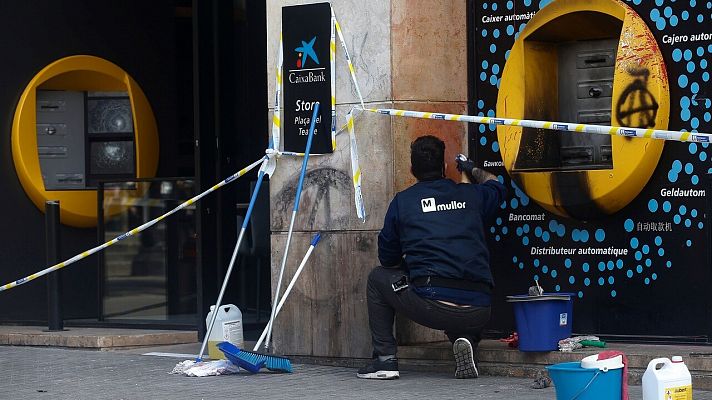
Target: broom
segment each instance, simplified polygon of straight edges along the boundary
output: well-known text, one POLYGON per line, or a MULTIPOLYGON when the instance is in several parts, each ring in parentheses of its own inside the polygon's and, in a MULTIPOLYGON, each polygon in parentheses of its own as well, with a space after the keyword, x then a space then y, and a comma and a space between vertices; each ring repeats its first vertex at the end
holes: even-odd
MULTIPOLYGON (((265 344, 265 350, 268 350, 270 338, 276 313, 280 290, 287 258, 290 246, 296 215, 298 211, 300 198, 304 180, 318 113, 320 106, 319 102, 315 102, 308 135, 305 152, 295 197, 295 202, 292 214, 285 248, 281 264, 279 276, 271 313, 270 319, 266 328, 267 332, 265 344)), ((259 343, 252 352, 241 350, 236 356, 244 363, 250 365, 258 365, 261 361, 269 369, 275 371, 288 372, 292 372, 291 361, 286 357, 277 356, 258 353, 259 343)), ((312 242, 311 250, 315 246, 318 241, 318 234, 312 242)), ((305 258, 312 252, 310 250, 305 258)))
POLYGON ((197 356, 195 362, 201 362, 206 346, 215 323, 216 318, 232 271, 234 266, 238 251, 245 234, 257 196, 266 171, 269 173, 269 159, 265 158, 259 172, 254 191, 249 204, 248 209, 239 234, 238 239, 236 244, 217 300, 215 306, 214 310, 198 355, 197 356))
MULTIPOLYGON (((317 233, 313 238, 310 246, 302 261, 296 271, 286 290, 279 303, 276 310, 276 314, 275 319, 278 315, 283 306, 286 300, 303 269, 312 252, 318 243, 321 237, 320 233, 317 233)), ((262 343, 267 333, 267 327, 265 327, 254 348, 253 351, 256 351, 262 343)))
MULTIPOLYGON (((218 343, 218 347, 227 355, 230 351, 230 355, 237 359, 238 365, 252 372, 258 365, 263 364, 269 369, 275 371, 288 372, 292 372, 291 363, 286 357, 272 356, 268 356, 257 352, 267 333, 268 327, 265 327, 252 352, 234 347, 231 349, 228 345, 232 346, 229 342, 218 343)), ((318 232, 312 239, 310 246, 296 271, 278 305, 276 311, 275 318, 279 313, 314 249, 322 236, 318 232)))

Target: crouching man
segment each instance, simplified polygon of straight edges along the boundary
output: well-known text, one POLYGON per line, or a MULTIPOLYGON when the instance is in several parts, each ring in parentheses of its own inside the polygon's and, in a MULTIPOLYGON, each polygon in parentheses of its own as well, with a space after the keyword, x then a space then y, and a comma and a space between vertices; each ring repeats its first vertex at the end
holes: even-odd
POLYGON ((393 333, 394 316, 398 313, 426 327, 444 331, 452 343, 456 366, 455 378, 473 378, 479 375, 474 360, 474 351, 480 340, 480 335, 490 316, 491 293, 493 283, 484 229, 485 223, 505 199, 507 189, 493 175, 474 166, 470 160, 458 160, 458 168, 472 183, 456 183, 445 177, 444 142, 433 136, 423 136, 411 143, 411 171, 418 182, 395 196, 389 205, 378 241, 378 253, 381 266, 375 268, 368 277, 367 298, 369 321, 374 351, 372 362, 359 370, 357 377, 371 379, 393 379, 399 377, 396 340, 393 333))

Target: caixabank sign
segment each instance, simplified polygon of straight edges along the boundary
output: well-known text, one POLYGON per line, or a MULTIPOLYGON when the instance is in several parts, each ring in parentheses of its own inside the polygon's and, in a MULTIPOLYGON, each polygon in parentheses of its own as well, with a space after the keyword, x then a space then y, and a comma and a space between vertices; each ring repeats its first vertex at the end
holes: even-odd
POLYGON ((299 152, 304 151, 308 136, 314 105, 319 102, 320 110, 315 122, 315 129, 311 152, 321 154, 333 152, 329 127, 333 124, 330 105, 332 99, 330 58, 331 12, 329 3, 312 4, 286 7, 282 9, 284 63, 282 72, 284 77, 284 150, 299 152))
MULTIPOLYGON (((712 333, 709 306, 712 301, 707 217, 711 150, 706 143, 687 143, 576 132, 577 123, 711 133, 712 85, 709 81, 712 61, 712 1, 693 0, 492 0, 471 2, 474 31, 473 112, 491 117, 559 121, 556 131, 497 125, 479 125, 471 133, 471 151, 481 166, 501 176, 513 193, 490 228, 493 269, 499 295, 521 294, 537 280, 549 291, 572 293, 575 298, 574 332, 608 335, 665 336, 704 340, 712 333)), ((511 311, 502 304, 493 314, 493 329, 511 328, 511 311)))

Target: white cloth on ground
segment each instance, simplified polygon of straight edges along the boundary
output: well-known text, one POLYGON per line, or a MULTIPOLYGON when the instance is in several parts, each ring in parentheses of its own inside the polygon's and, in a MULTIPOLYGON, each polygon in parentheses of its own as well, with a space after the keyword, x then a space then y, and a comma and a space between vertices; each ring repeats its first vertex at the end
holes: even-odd
POLYGON ((562 352, 569 352, 583 347, 580 342, 584 340, 595 341, 600 341, 599 337, 595 336, 580 336, 576 337, 567 338, 563 339, 558 342, 559 350, 562 352))
POLYGON ((198 377, 213 376, 235 374, 239 372, 239 367, 226 360, 220 360, 196 362, 189 360, 185 360, 185 361, 178 363, 170 373, 193 377, 198 377))

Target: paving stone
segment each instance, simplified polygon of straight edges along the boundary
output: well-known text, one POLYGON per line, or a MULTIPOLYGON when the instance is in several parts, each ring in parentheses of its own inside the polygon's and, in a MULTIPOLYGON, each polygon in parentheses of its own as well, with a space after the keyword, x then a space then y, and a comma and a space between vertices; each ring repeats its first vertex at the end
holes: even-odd
POLYGON ((154 345, 163 345, 183 343, 195 343, 198 338, 196 331, 153 330, 102 328, 68 328, 63 331, 55 332, 46 332, 43 327, 31 326, 0 326, 0 345, 35 346, 52 346, 82 348, 95 348, 102 349, 116 347, 126 347, 154 345))
MULTIPOLYGON (((368 381, 357 379, 353 368, 295 364, 293 374, 260 373, 255 375, 244 373, 232 376, 191 378, 168 374, 181 359, 140 355, 137 350, 125 351, 103 351, 11 346, 0 346, 0 399, 202 399, 247 398, 273 399, 296 398, 301 400, 318 399, 411 399, 418 398, 447 399, 454 398, 540 400, 555 398, 555 388, 536 390, 529 388, 533 380, 504 377, 483 376, 477 379, 455 380, 450 373, 401 371, 401 379, 393 381, 368 381)), ((694 391, 695 400, 712 400, 712 392, 694 391)), ((642 399, 640 386, 632 386, 631 400, 642 399)), ((154 348, 146 351, 161 351, 154 348)))

